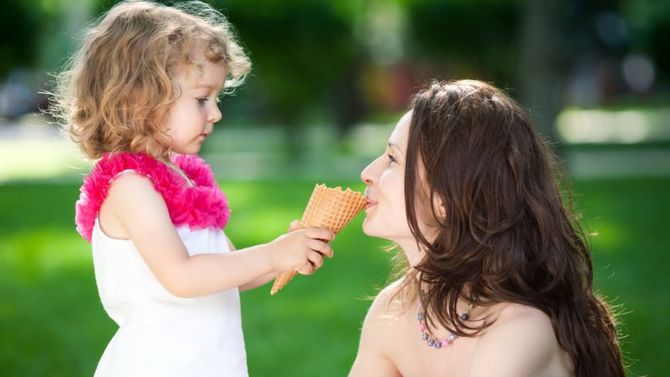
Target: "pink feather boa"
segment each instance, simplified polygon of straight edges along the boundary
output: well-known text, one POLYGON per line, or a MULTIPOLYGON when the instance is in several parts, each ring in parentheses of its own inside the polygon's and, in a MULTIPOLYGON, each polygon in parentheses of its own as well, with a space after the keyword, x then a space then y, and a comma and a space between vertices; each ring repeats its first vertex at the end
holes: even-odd
POLYGON ((93 228, 100 208, 114 179, 123 171, 132 170, 150 179, 157 192, 161 194, 165 201, 172 221, 175 226, 187 225, 192 229, 203 229, 209 227, 224 228, 230 217, 230 211, 226 197, 216 183, 212 170, 200 157, 193 155, 178 155, 172 160, 193 182, 195 186, 191 188, 180 175, 165 164, 143 153, 120 153, 106 153, 94 166, 90 175, 86 177, 80 190, 80 197, 76 204, 75 222, 77 230, 83 238, 90 242, 93 228))

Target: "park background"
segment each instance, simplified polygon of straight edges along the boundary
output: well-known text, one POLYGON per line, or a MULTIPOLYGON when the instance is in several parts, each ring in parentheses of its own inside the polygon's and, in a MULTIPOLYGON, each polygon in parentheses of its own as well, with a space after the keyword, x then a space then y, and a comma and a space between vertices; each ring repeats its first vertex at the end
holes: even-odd
MULTIPOLYGON (((618 315, 623 348, 630 376, 670 376, 669 352, 670 264, 670 67, 670 0, 339 0, 219 0, 210 2, 230 19, 252 59, 254 68, 245 85, 222 100, 223 119, 203 149, 231 203, 233 214, 227 232, 238 248, 270 240, 285 230, 291 219, 299 218, 315 182, 363 188, 357 174, 383 149, 391 128, 407 107, 410 95, 432 79, 478 78, 506 89, 526 107, 563 162, 575 193, 573 199, 592 247, 596 289, 612 303, 618 315)), ((52 77, 77 45, 83 27, 114 3, 102 0, 3 0, 0 4, 0 376, 90 376, 115 327, 98 301, 89 247, 73 229, 74 205, 81 179, 90 165, 40 110, 48 106, 52 77)), ((269 297, 269 286, 241 294, 250 376, 345 376, 355 356, 360 328, 371 297, 388 281, 393 253, 384 252, 387 242, 363 236, 360 216, 332 243, 337 255, 314 276, 297 278, 275 297, 269 297)))

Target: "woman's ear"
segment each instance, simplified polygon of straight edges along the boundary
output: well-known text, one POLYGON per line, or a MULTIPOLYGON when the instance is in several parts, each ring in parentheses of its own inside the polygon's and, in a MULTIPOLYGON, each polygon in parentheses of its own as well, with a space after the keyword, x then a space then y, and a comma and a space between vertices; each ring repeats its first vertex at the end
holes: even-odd
POLYGON ((442 223, 446 218, 446 210, 443 199, 438 195, 434 195, 432 203, 433 211, 434 215, 439 222, 442 223))

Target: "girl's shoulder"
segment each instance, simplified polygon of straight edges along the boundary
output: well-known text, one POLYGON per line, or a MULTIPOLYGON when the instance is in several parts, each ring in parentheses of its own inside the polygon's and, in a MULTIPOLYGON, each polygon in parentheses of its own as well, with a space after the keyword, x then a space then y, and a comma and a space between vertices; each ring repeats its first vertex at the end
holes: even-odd
POLYGON ((223 228, 228 222, 230 211, 226 198, 217 185, 210 167, 198 156, 176 156, 174 161, 188 176, 194 183, 195 187, 188 187, 181 176, 162 162, 144 153, 135 153, 119 152, 117 153, 108 153, 95 163, 89 176, 85 177, 80 192, 80 197, 76 204, 76 213, 75 218, 78 232, 90 242, 95 221, 99 211, 109 192, 112 183, 123 173, 131 171, 149 179, 155 191, 163 197, 172 221, 176 225, 188 225, 195 229, 210 227, 223 228))
POLYGON ((173 162, 195 183, 200 186, 215 186, 216 182, 215 177, 210 165, 205 162, 207 161, 196 155, 177 155, 173 158, 173 162))
POLYGON ((84 189, 88 186, 95 187, 96 190, 104 192, 115 179, 124 172, 133 171, 150 179, 155 186, 166 186, 172 183, 173 179, 167 166, 156 159, 144 153, 114 152, 116 153, 105 153, 93 166, 89 175, 84 180, 84 189))
MULTIPOLYGON (((104 154, 101 159, 96 162, 92 169, 90 177, 94 177, 97 181, 113 181, 123 172, 131 170, 150 179, 159 192, 164 188, 182 187, 184 184, 183 179, 164 163, 147 154, 142 153, 116 152, 104 154)), ((216 186, 216 182, 212 169, 203 159, 196 155, 173 155, 172 162, 176 165, 194 182, 199 186, 207 187, 216 186)))

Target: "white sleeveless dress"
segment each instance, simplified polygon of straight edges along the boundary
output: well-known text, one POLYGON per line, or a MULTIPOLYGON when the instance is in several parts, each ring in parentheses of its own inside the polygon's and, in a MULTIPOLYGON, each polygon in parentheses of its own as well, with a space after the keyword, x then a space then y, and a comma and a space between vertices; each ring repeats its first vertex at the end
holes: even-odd
MULTIPOLYGON (((95 372, 96 377, 248 377, 240 311, 239 289, 231 289, 221 293, 190 299, 179 298, 166 291, 145 264, 132 241, 111 238, 104 233, 96 219, 91 239, 96 281, 102 303, 107 313, 120 327, 106 348, 95 372)), ((230 253, 226 237, 221 229, 213 228, 192 231, 188 226, 179 226, 177 230, 190 255, 206 252, 230 253)))

